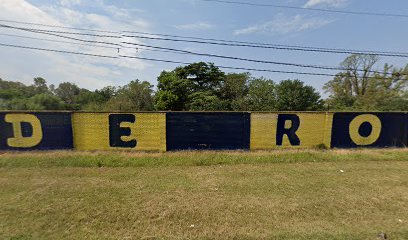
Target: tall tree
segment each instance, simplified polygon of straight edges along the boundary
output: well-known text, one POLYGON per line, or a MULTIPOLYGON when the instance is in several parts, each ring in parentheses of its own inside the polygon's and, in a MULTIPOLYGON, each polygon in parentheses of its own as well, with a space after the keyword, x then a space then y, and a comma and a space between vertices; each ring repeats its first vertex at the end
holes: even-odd
POLYGON ((40 77, 36 77, 38 78, 34 78, 34 84, 32 86, 34 89, 33 93, 34 92, 36 94, 44 94, 49 92, 49 88, 48 87, 45 79, 40 77))
POLYGON ((276 109, 280 111, 311 111, 322 110, 323 106, 323 102, 319 93, 311 86, 304 85, 304 83, 298 80, 284 80, 279 83, 276 87, 276 98, 277 96, 276 105, 276 109))
POLYGON ((408 67, 401 69, 395 69, 392 65, 385 64, 381 71, 375 70, 375 66, 379 59, 375 56, 371 55, 358 55, 352 55, 346 58, 340 65, 346 70, 340 73, 332 80, 325 84, 324 90, 331 95, 327 101, 333 110, 345 110, 349 109, 358 110, 382 110, 389 100, 398 98, 402 96, 407 86, 407 79, 408 67))
POLYGON ((155 105, 157 110, 186 110, 186 103, 190 93, 191 89, 189 80, 180 78, 174 71, 170 72, 163 71, 158 78, 158 87, 157 85, 158 90, 156 94, 155 101, 155 105))
POLYGON ((240 110, 261 111, 272 111, 276 110, 276 92, 275 85, 274 81, 268 79, 262 78, 252 79, 249 84, 248 93, 242 101, 240 110))
POLYGON ((237 111, 241 110, 245 107, 243 102, 245 97, 248 93, 249 89, 249 83, 251 79, 251 75, 248 73, 230 73, 226 74, 224 82, 220 90, 220 97, 222 101, 218 104, 222 104, 221 108, 224 110, 230 110, 237 111))
POLYGON ((116 95, 107 102, 106 105, 107 110, 132 111, 150 111, 154 110, 153 90, 153 86, 149 82, 143 81, 135 80, 124 86, 117 91, 116 95))
POLYGON ((76 103, 76 98, 78 94, 79 96, 80 90, 80 89, 76 84, 68 82, 66 82, 59 84, 59 85, 55 90, 55 95, 62 99, 68 106, 74 109, 78 107, 73 105, 77 104, 76 103))
POLYGON ((156 109, 161 110, 189 110, 190 106, 193 106, 192 101, 196 102, 204 96, 214 98, 220 98, 220 90, 224 82, 225 74, 211 63, 198 62, 200 63, 195 63, 182 67, 178 67, 174 70, 170 72, 163 71, 158 78, 158 89, 155 100, 156 109))

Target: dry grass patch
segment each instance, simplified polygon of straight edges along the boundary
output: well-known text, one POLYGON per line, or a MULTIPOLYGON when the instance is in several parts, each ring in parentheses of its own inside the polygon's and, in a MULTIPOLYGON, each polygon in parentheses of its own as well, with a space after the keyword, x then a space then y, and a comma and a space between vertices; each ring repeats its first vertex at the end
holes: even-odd
POLYGON ((322 152, 311 150, 260 152, 208 152, 146 153, 62 152, 40 153, 8 153, 0 157, 0 239, 308 239, 377 239, 377 233, 386 232, 391 239, 408 239, 408 154, 406 150, 358 150, 348 151, 338 150, 322 152), (106 166, 98 167, 95 161, 101 161, 106 166))

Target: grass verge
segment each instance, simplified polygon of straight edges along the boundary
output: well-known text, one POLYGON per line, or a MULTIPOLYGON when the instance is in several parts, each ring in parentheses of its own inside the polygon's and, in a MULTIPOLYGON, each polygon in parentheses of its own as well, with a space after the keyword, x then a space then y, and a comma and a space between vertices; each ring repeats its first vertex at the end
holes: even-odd
POLYGON ((223 239, 377 239, 377 233, 384 232, 392 239, 408 239, 408 149, 391 149, 387 150, 332 150, 328 151, 296 150, 265 152, 179 152, 175 153, 83 152, 49 152, 5 153, 0 156, 0 239, 223 239))
POLYGON ((220 151, 216 152, 208 151, 188 151, 161 153, 148 153, 144 152, 140 153, 130 152, 87 152, 65 151, 37 152, 8 152, 0 154, 0 167, 132 167, 177 166, 200 166, 223 165, 248 164, 289 163, 316 162, 327 162, 350 161, 366 160, 373 161, 408 161, 408 149, 367 149, 345 150, 330 150, 326 151, 316 150, 301 150, 286 150, 264 151, 251 152, 239 151, 220 151))

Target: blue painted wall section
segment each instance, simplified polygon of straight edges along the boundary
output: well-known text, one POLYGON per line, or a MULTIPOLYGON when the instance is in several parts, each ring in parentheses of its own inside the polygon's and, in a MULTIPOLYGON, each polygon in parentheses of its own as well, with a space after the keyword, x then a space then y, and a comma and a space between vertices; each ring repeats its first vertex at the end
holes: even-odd
POLYGON ((332 126, 331 148, 345 148, 368 147, 377 147, 381 148, 386 147, 404 147, 408 146, 408 114, 402 113, 335 113, 332 126))
POLYGON ((73 138, 71 118, 71 113, 59 112, 54 113, 50 112, 34 113, 35 112, 15 113, 8 112, 6 113, 0 113, 0 150, 46 150, 69 149, 73 149, 73 138))
POLYGON ((243 112, 225 113, 218 112, 208 113, 203 113, 173 112, 166 115, 167 150, 213 150, 235 150, 240 149, 249 150, 250 142, 250 113, 243 112))

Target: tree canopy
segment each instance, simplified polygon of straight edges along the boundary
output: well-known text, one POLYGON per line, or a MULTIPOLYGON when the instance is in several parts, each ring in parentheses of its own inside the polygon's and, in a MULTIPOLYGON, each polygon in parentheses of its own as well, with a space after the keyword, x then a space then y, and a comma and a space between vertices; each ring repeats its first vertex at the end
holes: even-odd
POLYGON ((319 92, 298 79, 292 80, 275 81, 261 77, 254 77, 249 73, 225 73, 212 63, 199 62, 184 66, 178 67, 171 71, 163 71, 157 78, 157 90, 149 82, 136 79, 123 86, 108 86, 101 89, 91 90, 81 88, 74 83, 68 82, 48 86, 46 79, 39 77, 34 78, 32 84, 28 85, 15 81, 7 81, 0 78, 0 109, 7 110, 77 110, 100 111, 151 111, 155 110, 178 111, 315 111, 328 109, 339 111, 357 110, 362 111, 408 111, 408 65, 400 69, 386 63, 379 69, 379 57, 372 55, 364 55, 360 54, 347 57, 340 65, 343 70, 325 84, 323 90, 328 94, 328 98, 323 100, 319 92))
POLYGON ((404 68, 395 68, 391 65, 385 63, 381 70, 376 70, 375 67, 379 60, 376 56, 370 55, 351 55, 344 60, 340 65, 346 70, 339 73, 331 80, 324 85, 324 90, 331 95, 326 101, 332 109, 339 110, 362 110, 367 111, 380 110, 378 111, 387 110, 408 110, 407 98, 408 74, 408 65, 404 68))

